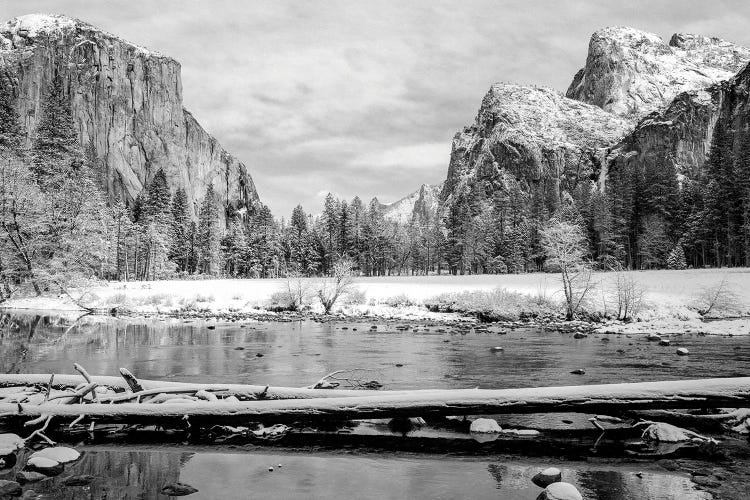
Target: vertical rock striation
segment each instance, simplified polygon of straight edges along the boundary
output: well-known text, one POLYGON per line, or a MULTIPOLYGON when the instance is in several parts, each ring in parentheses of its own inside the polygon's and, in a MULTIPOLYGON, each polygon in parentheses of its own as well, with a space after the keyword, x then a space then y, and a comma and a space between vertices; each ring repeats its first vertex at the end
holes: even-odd
POLYGON ((41 100, 55 75, 63 77, 82 145, 86 148, 93 148, 101 166, 102 180, 110 197, 132 201, 160 168, 164 170, 171 190, 181 187, 186 190, 189 203, 196 209, 209 183, 213 182, 218 201, 226 209, 239 209, 259 201, 254 184, 244 164, 223 149, 216 139, 207 133, 189 112, 183 108, 180 64, 175 60, 125 41, 78 20, 62 16, 34 14, 16 18, 0 25, 0 69, 14 82, 18 96, 18 108, 30 140, 33 135, 41 107, 41 100))

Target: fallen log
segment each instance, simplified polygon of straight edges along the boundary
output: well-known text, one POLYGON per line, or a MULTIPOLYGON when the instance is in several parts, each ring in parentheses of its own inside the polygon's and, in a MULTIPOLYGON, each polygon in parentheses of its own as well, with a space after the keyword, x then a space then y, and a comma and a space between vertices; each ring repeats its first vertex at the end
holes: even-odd
POLYGON ((322 420, 346 420, 376 418, 523 413, 545 413, 568 412, 603 414, 628 410, 725 407, 750 408, 750 377, 557 387, 492 390, 478 389, 407 391, 398 394, 378 393, 363 396, 233 402, 209 401, 146 405, 134 403, 110 404, 93 403, 72 405, 0 403, 0 418, 30 418, 46 415, 61 420, 71 420, 83 415, 98 422, 181 426, 186 420, 193 426, 241 424, 251 422, 270 422, 274 423, 322 420))

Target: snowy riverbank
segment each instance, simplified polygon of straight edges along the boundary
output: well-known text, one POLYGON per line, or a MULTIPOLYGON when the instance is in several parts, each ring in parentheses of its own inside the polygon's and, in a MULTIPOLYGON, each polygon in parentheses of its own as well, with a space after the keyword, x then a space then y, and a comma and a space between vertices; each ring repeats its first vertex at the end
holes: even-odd
MULTIPOLYGON (((750 334, 750 268, 724 270, 644 271, 627 273, 637 284, 643 295, 642 304, 634 321, 629 323, 608 322, 599 329, 609 332, 643 333, 655 331, 677 333, 689 331, 713 334, 750 334), (705 321, 697 311, 704 306, 706 291, 716 288, 722 281, 731 298, 731 305, 724 304, 711 313, 717 321, 705 321), (744 316, 740 321, 720 318, 744 316)), ((436 297, 467 292, 487 292, 502 289, 518 297, 527 298, 529 303, 543 303, 554 308, 563 299, 557 274, 534 273, 513 275, 432 276, 424 277, 401 276, 368 278, 356 278, 353 287, 356 292, 341 301, 335 310, 347 316, 384 317, 408 320, 442 321, 457 317, 455 313, 429 312, 425 304, 434 304, 436 297)), ((266 314, 274 303, 274 295, 285 289, 286 281, 281 279, 237 280, 214 280, 134 282, 111 282, 76 291, 71 295, 84 294, 81 303, 99 310, 115 309, 135 314, 178 314, 198 311, 208 314, 266 314)), ((612 312, 615 289, 615 273, 598 273, 593 276, 597 286, 590 295, 586 310, 596 313, 612 312)), ((45 296, 12 299, 1 305, 7 309, 74 310, 79 307, 66 296, 45 296)), ((314 294, 320 279, 310 278, 302 281, 309 294, 310 312, 323 312, 314 294)))

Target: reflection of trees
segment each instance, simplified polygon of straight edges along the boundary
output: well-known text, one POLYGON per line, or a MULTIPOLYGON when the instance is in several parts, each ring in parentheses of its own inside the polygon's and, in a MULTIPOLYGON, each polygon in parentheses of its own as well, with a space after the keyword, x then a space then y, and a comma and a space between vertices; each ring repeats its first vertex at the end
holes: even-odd
POLYGON ((120 451, 112 450, 87 451, 79 461, 66 465, 65 471, 56 480, 30 484, 29 488, 52 498, 63 500, 100 499, 105 498, 109 500, 151 499, 166 498, 158 493, 166 483, 179 481, 181 467, 192 457, 192 453, 180 452, 140 451, 120 451), (82 475, 89 474, 95 478, 88 487, 64 487, 60 485, 62 478, 72 475, 82 475))

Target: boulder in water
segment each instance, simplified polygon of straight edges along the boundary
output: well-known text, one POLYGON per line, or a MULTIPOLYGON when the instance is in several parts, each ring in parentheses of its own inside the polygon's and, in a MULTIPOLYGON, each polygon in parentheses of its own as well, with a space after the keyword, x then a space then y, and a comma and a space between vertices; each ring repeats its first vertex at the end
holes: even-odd
POLYGON ((12 433, 2 433, 0 436, 0 455, 7 455, 12 453, 16 451, 24 446, 24 440, 17 435, 12 433))
POLYGON ((163 495, 172 496, 186 496, 198 492, 196 488, 186 484, 178 482, 173 483, 168 483, 162 487, 161 492, 163 495))
POLYGON ((676 352, 679 355, 684 356, 689 355, 689 350, 686 348, 678 348, 676 352))
POLYGON ((682 442, 691 440, 693 433, 673 425, 661 422, 657 422, 650 425, 645 429, 642 435, 642 439, 649 441, 664 442, 682 442))
POLYGON ((16 475, 15 480, 20 483, 23 484, 40 481, 47 478, 47 476, 38 472, 34 471, 19 471, 16 475))
POLYGON ((18 482, 14 481, 4 480, 0 480, 0 497, 16 497, 22 495, 22 487, 18 482))
POLYGON ((545 489, 537 498, 537 500, 583 500, 582 496, 578 490, 572 484, 564 482, 554 482, 545 488, 545 489))
POLYGON ((661 341, 661 336, 655 333, 652 333, 647 336, 647 340, 650 341, 657 341, 655 342, 661 341))
POLYGON ((80 457, 80 453, 74 449, 62 446, 54 446, 56 447, 45 448, 32 454, 30 458, 38 457, 42 457, 50 459, 60 463, 65 463, 75 461, 80 457))
POLYGON ((48 476, 52 476, 60 474, 63 469, 63 465, 56 461, 45 457, 31 457, 27 462, 26 469, 29 470, 39 472, 48 476))
POLYGON ((541 471, 532 477, 532 482, 536 485, 542 488, 545 488, 551 484, 556 482, 560 482, 562 478, 560 469, 554 467, 550 467, 541 471))
POLYGON ((499 433, 503 431, 495 419, 480 418, 473 421, 470 426, 470 433, 487 433, 494 434, 499 433))
POLYGON ((94 476, 86 474, 81 475, 77 475, 69 476, 63 479, 62 482, 65 486, 85 486, 89 484, 94 480, 94 476))

